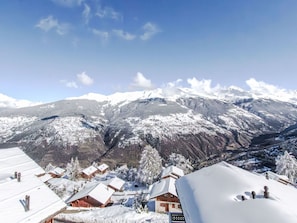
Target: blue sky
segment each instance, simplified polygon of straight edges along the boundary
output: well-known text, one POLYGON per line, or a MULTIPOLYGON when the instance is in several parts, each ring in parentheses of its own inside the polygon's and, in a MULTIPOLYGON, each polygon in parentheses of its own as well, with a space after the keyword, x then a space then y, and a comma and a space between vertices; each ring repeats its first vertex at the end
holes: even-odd
POLYGON ((156 88, 165 86, 169 83, 178 83, 183 87, 191 86, 191 80, 202 81, 211 80, 211 85, 247 87, 246 81, 252 78, 282 88, 295 90, 297 67, 297 1, 293 0, 189 0, 185 1, 177 0, 131 0, 127 1, 111 0, 9 0, 0 2, 0 75, 0 93, 16 98, 34 101, 52 101, 74 96, 78 96, 91 92, 108 95, 117 92, 156 88))

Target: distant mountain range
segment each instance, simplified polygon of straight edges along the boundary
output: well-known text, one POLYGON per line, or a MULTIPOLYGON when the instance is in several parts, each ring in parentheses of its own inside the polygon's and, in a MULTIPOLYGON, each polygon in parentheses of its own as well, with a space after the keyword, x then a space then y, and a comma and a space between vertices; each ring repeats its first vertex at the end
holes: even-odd
POLYGON ((125 163, 137 166, 143 145, 149 144, 156 148, 164 159, 173 152, 182 154, 193 161, 207 160, 213 157, 224 157, 225 153, 249 148, 253 138, 266 134, 278 133, 297 123, 297 93, 281 91, 274 94, 263 94, 259 92, 248 92, 236 87, 215 89, 210 92, 183 88, 170 88, 136 92, 118 93, 108 96, 91 93, 77 98, 70 98, 55 102, 30 106, 29 101, 19 101, 0 94, 0 143, 2 147, 12 144, 22 146, 29 155, 43 167, 51 162, 57 165, 62 165, 68 162, 71 157, 77 156, 83 165, 88 165, 94 161, 103 161, 113 165, 119 165, 125 163))

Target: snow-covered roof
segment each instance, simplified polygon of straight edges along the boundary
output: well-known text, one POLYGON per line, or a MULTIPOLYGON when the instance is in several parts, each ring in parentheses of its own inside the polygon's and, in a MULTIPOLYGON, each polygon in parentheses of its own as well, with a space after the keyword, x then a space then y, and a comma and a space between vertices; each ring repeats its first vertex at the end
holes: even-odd
POLYGON ((104 171, 110 167, 106 164, 104 163, 99 166, 98 167, 98 168, 101 172, 104 171))
POLYGON ((54 178, 49 174, 45 174, 41 176, 39 176, 39 178, 42 182, 46 182, 51 179, 54 178))
POLYGON ((161 180, 153 184, 150 194, 150 199, 155 198, 162 195, 169 193, 175 196, 177 196, 175 185, 175 182, 176 180, 172 178, 164 178, 166 179, 161 179, 161 180))
POLYGON ((169 166, 164 169, 163 170, 161 176, 161 178, 164 178, 169 176, 176 177, 174 178, 184 176, 184 174, 183 170, 175 166, 171 165, 172 166, 169 166))
POLYGON ((98 169, 92 165, 88 167, 83 170, 82 172, 88 176, 96 172, 97 170, 98 172, 98 169))
MULTIPOLYGON (((2 174, 5 173, 14 174, 15 171, 20 172, 22 176, 26 176, 39 175, 46 173, 45 172, 41 167, 28 156, 19 148, 17 147, 12 147, 14 148, 4 149, 0 149, 0 170, 2 174)), ((2 179, 2 177, 0 174, 0 182, 6 179, 2 179)))
POLYGON ((110 182, 108 185, 118 190, 120 190, 123 186, 125 183, 125 181, 117 177, 114 177, 110 182))
POLYGON ((74 201, 82 198, 87 196, 91 196, 92 198, 96 200, 102 204, 105 204, 115 191, 102 183, 98 183, 94 184, 95 183, 90 183, 90 184, 85 186, 85 188, 73 195, 67 202, 68 203, 70 203, 74 201))
POLYGON ((176 186, 180 201, 182 205, 183 212, 187 223, 228 223, 232 222, 249 223, 261 223, 265 222, 274 223, 290 223, 297 222, 296 202, 297 198, 297 189, 291 186, 285 185, 273 180, 268 180, 262 175, 255 174, 229 164, 225 162, 221 162, 212 166, 204 168, 181 178, 176 181, 176 186), (268 190, 270 195, 268 199, 263 198, 264 186, 268 186, 268 190), (252 199, 251 192, 256 191, 256 199, 252 199), (246 200, 242 201, 240 196, 244 196, 246 200))
POLYGON ((40 222, 45 220, 51 216, 54 215, 66 207, 65 203, 36 176, 44 173, 43 169, 23 152, 19 147, 13 147, 15 148, 0 149, 0 202, 1 222, 40 222), (26 211, 22 203, 26 195, 30 195, 30 207, 29 211, 26 211), (21 181, 19 182, 14 177, 14 172, 16 171, 21 173, 21 181))
POLYGON ((54 169, 49 172, 50 173, 57 175, 62 175, 66 170, 62 168, 58 167, 55 167, 54 169))

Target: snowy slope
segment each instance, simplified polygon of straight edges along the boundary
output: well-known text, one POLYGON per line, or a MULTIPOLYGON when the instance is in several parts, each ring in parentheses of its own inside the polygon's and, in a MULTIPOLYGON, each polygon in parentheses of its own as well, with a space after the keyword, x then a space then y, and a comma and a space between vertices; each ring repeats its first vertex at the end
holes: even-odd
POLYGON ((205 168, 185 176, 176 181, 176 185, 179 196, 187 223, 228 223, 232 222, 241 223, 261 223, 265 222, 274 223, 290 223, 297 222, 296 202, 297 198, 297 189, 291 186, 285 185, 274 180, 267 180, 263 175, 259 175, 252 173, 231 165, 225 162, 222 162, 205 168), (270 195, 268 199, 263 198, 264 186, 268 186, 270 195), (251 194, 252 190, 256 192, 256 199, 252 199, 251 194), (240 200, 242 195, 247 199, 244 201, 240 200))

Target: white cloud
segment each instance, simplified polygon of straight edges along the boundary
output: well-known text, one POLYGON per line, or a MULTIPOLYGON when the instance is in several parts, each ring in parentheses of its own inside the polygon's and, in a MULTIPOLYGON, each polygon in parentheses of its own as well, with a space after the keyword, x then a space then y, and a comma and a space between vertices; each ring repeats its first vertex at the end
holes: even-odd
POLYGON ((69 7, 80 6, 84 0, 53 0, 51 1, 58 5, 66 7, 69 7))
POLYGON ((70 25, 66 23, 61 23, 51 15, 46 18, 40 20, 36 26, 37 27, 46 32, 47 32, 53 29, 60 35, 64 35, 69 31, 70 27, 70 25))
POLYGON ((64 84, 66 87, 71 88, 78 88, 78 87, 77 83, 73 81, 61 80, 60 79, 60 83, 64 84))
POLYGON ((0 94, 0 107, 4 107, 19 108, 33 106, 38 105, 43 103, 40 102, 32 102, 27 100, 17 99, 10 97, 1 93, 0 94))
POLYGON ((166 83, 162 88, 163 94, 167 97, 175 96, 176 95, 180 95, 181 92, 179 88, 183 86, 181 86, 182 79, 178 79, 175 81, 166 83))
POLYGON ((82 15, 86 24, 88 24, 91 16, 91 7, 89 5, 85 4, 84 5, 84 9, 82 13, 82 15))
POLYGON ((109 39, 109 33, 106 31, 104 31, 96 29, 92 29, 93 34, 101 38, 102 41, 105 42, 109 39))
POLYGON ((91 85, 95 82, 94 81, 91 77, 86 74, 86 72, 82 72, 81 74, 77 74, 77 78, 80 82, 81 84, 86 85, 91 85))
POLYGON ((142 73, 138 72, 134 78, 132 85, 133 87, 145 89, 152 89, 153 87, 152 82, 151 84, 151 80, 147 79, 142 73))
POLYGON ((120 20, 122 19, 122 15, 118 12, 113 9, 114 8, 108 7, 103 7, 103 9, 100 5, 96 14, 96 16, 100 17, 101 18, 107 18, 115 20, 120 20))
POLYGON ((122 30, 114 29, 113 32, 115 35, 125 40, 133 40, 137 37, 134 35, 129 33, 122 30))
POLYGON ((143 35, 140 36, 140 39, 144 40, 148 40, 158 33, 159 32, 160 32, 159 28, 157 27, 158 26, 152 23, 148 22, 142 27, 144 31, 143 35))
POLYGON ((179 87, 180 83, 184 80, 180 79, 175 80, 177 81, 169 82, 166 84, 168 88, 169 87, 174 88, 175 87, 179 87))
POLYGON ((194 77, 192 78, 187 79, 188 84, 192 87, 191 88, 197 92, 201 92, 210 93, 214 90, 218 90, 216 89, 220 88, 217 84, 217 86, 213 88, 211 86, 211 82, 213 81, 209 80, 206 80, 204 79, 200 81, 198 80, 194 77))
POLYGON ((72 88, 78 88, 77 84, 75 83, 77 82, 72 81, 71 82, 67 82, 66 85, 67 87, 72 88))
POLYGON ((70 28, 70 25, 66 23, 61 23, 63 24, 59 24, 56 29, 56 31, 59 35, 63 35, 67 34, 70 28))
POLYGON ((58 20, 54 19, 51 15, 46 18, 40 20, 38 24, 35 26, 41 29, 46 32, 52 29, 57 27, 58 25, 58 20))
POLYGON ((265 83, 265 82, 255 80, 254 78, 250 78, 250 79, 246 81, 246 83, 250 88, 252 93, 260 94, 263 95, 263 94, 270 95, 275 95, 280 94, 278 95, 285 93, 286 91, 285 89, 281 89, 273 85, 265 83))

